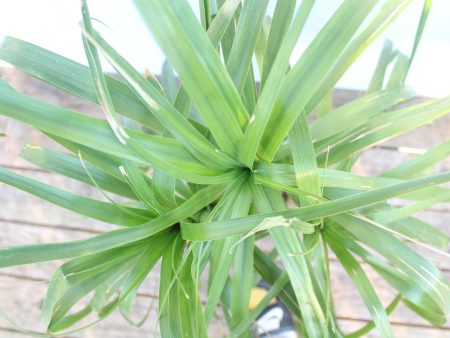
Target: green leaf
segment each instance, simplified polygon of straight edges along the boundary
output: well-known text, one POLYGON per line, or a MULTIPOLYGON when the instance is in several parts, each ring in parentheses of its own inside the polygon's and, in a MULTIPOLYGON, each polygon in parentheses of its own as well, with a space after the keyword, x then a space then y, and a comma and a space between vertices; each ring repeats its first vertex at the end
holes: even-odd
MULTIPOLYGON (((27 73, 35 77, 62 89, 69 93, 80 97, 91 102, 98 103, 97 97, 89 68, 76 62, 45 49, 19 39, 7 36, 3 41, 0 47, 0 58, 27 73)), ((119 113, 132 119, 153 130, 161 131, 162 127, 126 85, 110 76, 106 76, 107 85, 111 92, 111 97, 115 107, 119 113)))
MULTIPOLYGON (((276 263, 272 260, 260 249, 256 245, 254 252, 254 259, 255 269, 261 276, 269 285, 274 285, 277 280, 282 276, 283 272, 276 263)), ((284 287, 282 292, 279 295, 280 300, 288 307, 292 314, 294 314, 297 318, 301 318, 300 311, 295 301, 295 295, 291 285, 290 280, 284 287)))
POLYGON ((405 304, 424 318, 436 325, 440 325, 446 321, 446 317, 442 310, 438 308, 432 297, 422 290, 421 286, 416 283, 415 279, 408 278, 405 274, 392 265, 387 263, 358 244, 350 233, 337 224, 335 224, 331 227, 326 227, 324 232, 330 234, 334 239, 339 241, 344 246, 358 255, 373 268, 391 285, 404 297, 405 304))
POLYGON ((425 27, 431 8, 432 4, 432 0, 424 0, 424 3, 416 34, 413 46, 410 57, 409 58, 409 63, 407 68, 404 74, 404 78, 403 81, 405 81, 410 68, 415 56, 422 37, 423 31, 425 27))
POLYGON ((48 137, 66 149, 70 151, 73 155, 77 155, 81 153, 85 161, 90 163, 94 166, 100 169, 114 177, 122 181, 124 178, 118 167, 122 164, 122 160, 119 157, 108 154, 100 150, 96 150, 86 146, 81 145, 75 142, 70 141, 66 139, 50 134, 44 133, 48 137))
POLYGON ((104 222, 126 226, 136 226, 149 220, 153 215, 146 210, 122 206, 123 210, 118 208, 112 204, 76 195, 40 182, 31 179, 20 175, 6 169, 0 167, 0 181, 48 201, 52 203, 72 211, 104 222))
POLYGON ((155 196, 151 188, 148 184, 146 180, 146 175, 140 171, 138 167, 132 162, 124 159, 122 170, 123 170, 123 174, 126 179, 135 193, 146 206, 157 214, 160 215, 167 211, 160 203, 155 196))
MULTIPOLYGON (((321 195, 321 192, 319 178, 319 173, 315 153, 306 115, 302 112, 294 123, 293 127, 291 129, 289 134, 291 149, 295 172, 296 186, 301 190, 316 195, 321 195)), ((308 201, 302 201, 302 203, 308 204, 308 201)), ((300 198, 302 200, 301 195, 300 198)))
MULTIPOLYGON (((325 316, 313 288, 312 276, 310 275, 308 267, 308 257, 303 255, 291 255, 294 253, 302 252, 302 247, 295 231, 290 228, 279 227, 270 229, 269 231, 279 255, 282 260, 291 281, 305 326, 308 335, 315 337, 328 337, 328 331, 325 321, 325 316)), ((275 211, 286 209, 280 195, 255 185, 253 191, 256 206, 263 212, 275 211)))
POLYGON ((382 50, 377 64, 374 72, 371 79, 368 87, 367 92, 370 93, 381 90, 383 87, 386 70, 392 59, 395 54, 393 51, 393 44, 391 40, 386 40, 382 50))
POLYGON ((127 266, 127 262, 122 262, 117 265, 115 269, 109 269, 101 272, 74 285, 65 292, 55 306, 54 313, 52 317, 52 321, 50 322, 48 332, 57 332, 64 328, 65 325, 61 325, 66 318, 66 315, 72 307, 86 295, 93 290, 99 285, 111 278, 116 277, 123 273, 127 266))
POLYGON ((335 60, 342 52, 376 3, 372 0, 366 1, 347 0, 340 7, 308 47, 294 67, 288 73, 279 91, 261 140, 258 153, 262 159, 269 162, 284 139, 295 120, 304 108, 334 64, 335 60), (347 22, 343 27, 342 22, 347 22))
POLYGON ((156 241, 152 241, 152 244, 147 247, 142 253, 128 274, 120 289, 119 307, 120 311, 125 318, 129 320, 132 304, 140 287, 149 273, 161 257, 167 247, 175 238, 174 233, 170 233, 156 241))
MULTIPOLYGON (((342 171, 330 169, 318 169, 318 175, 320 179, 320 184, 326 187, 335 187, 360 190, 368 190, 386 185, 390 185, 401 181, 382 182, 375 178, 364 176, 360 176, 350 173, 342 171)), ((294 166, 290 164, 267 163, 261 162, 255 166, 255 180, 260 180, 264 178, 276 183, 293 187, 297 185, 294 166)))
POLYGON ((327 157, 329 164, 335 163, 372 145, 403 133, 447 114, 450 108, 450 97, 439 99, 390 112, 386 112, 371 120, 349 138, 344 141, 334 145, 330 148, 328 157, 328 152, 322 151, 318 156, 318 160, 319 164, 323 164, 327 157))
POLYGON ((96 44, 105 57, 125 80, 148 109, 152 111, 155 116, 168 131, 190 152, 208 166, 219 168, 231 168, 236 162, 227 157, 217 149, 193 126, 188 121, 184 116, 177 111, 165 97, 140 74, 103 39, 97 34, 90 37, 96 44))
POLYGON ((181 304, 180 309, 183 328, 183 337, 190 337, 194 338, 199 337, 207 337, 207 329, 206 320, 202 312, 202 305, 200 301, 198 284, 195 284, 193 278, 191 270, 192 260, 192 255, 189 255, 186 262, 183 267, 180 274, 179 283, 183 285, 183 289, 186 290, 187 296, 180 295, 181 304), (186 316, 186 313, 190 313, 192 316, 186 316))
POLYGON ((187 257, 183 257, 183 249, 185 242, 178 236, 171 247, 170 245, 164 254, 161 273, 160 290, 161 295, 168 295, 168 300, 162 304, 160 300, 160 310, 161 332, 163 336, 172 337, 207 337, 205 319, 202 312, 202 308, 199 296, 198 286, 195 282, 192 273, 191 267, 193 261, 192 254, 188 252, 187 257))
POLYGON ((173 285, 174 271, 174 267, 179 265, 179 263, 182 257, 182 246, 184 246, 184 242, 178 240, 178 238, 168 246, 164 252, 161 265, 159 289, 159 293, 162 297, 159 302, 159 321, 161 333, 164 336, 172 338, 173 337, 181 337, 183 329, 181 322, 180 304, 179 301, 178 284, 173 285))
POLYGON ((1 91, 0 96, 0 114, 10 117, 31 125, 40 130, 51 134, 110 154, 139 162, 143 162, 160 167, 177 176, 200 183, 225 181, 229 175, 213 177, 221 174, 202 165, 188 153, 184 149, 176 140, 157 136, 147 135, 129 130, 125 132, 141 146, 145 149, 145 157, 141 158, 143 154, 136 154, 128 149, 117 140, 105 121, 86 116, 63 108, 58 107, 12 92, 1 91))
POLYGON ((386 110, 407 99, 411 98, 412 94, 410 90, 399 87, 384 91, 377 91, 354 100, 332 111, 324 117, 318 119, 311 124, 311 133, 315 142, 326 139, 334 135, 347 132, 364 124, 376 117, 381 113, 386 110), (335 123, 339 120, 339 124, 335 123))
MULTIPOLYGON (((288 218, 295 217, 305 221, 326 217, 353 210, 411 192, 427 188, 431 186, 444 183, 450 181, 450 172, 430 176, 408 181, 362 193, 352 195, 331 201, 309 206, 288 210, 249 216, 244 218, 239 218, 231 220, 217 221, 205 223, 191 223, 183 222, 181 226, 183 238, 196 241, 218 239, 233 235, 245 233, 249 231, 268 217, 281 216, 288 218)), ((286 190, 290 190, 288 186, 286 190)))
MULTIPOLYGON (((240 321, 248 315, 250 298, 253 285, 253 279, 254 275, 253 270, 253 252, 255 241, 254 236, 251 236, 238 244, 234 259, 234 270, 235 272, 231 284, 232 288, 231 297, 231 329, 236 328, 240 321)), ((250 332, 246 331, 248 335, 250 332)))
POLYGON ((385 171, 382 174, 382 176, 390 177, 394 177, 401 178, 406 177, 410 178, 419 176, 425 170, 435 165, 450 155, 450 141, 441 144, 427 151, 423 154, 415 156, 412 158, 393 168, 385 171))
POLYGON ((331 238, 326 241, 331 247, 333 251, 351 279, 364 301, 369 312, 370 313, 379 332, 382 337, 394 337, 386 312, 365 272, 355 258, 350 253, 331 238))
POLYGON ((268 4, 268 0, 248 0, 244 2, 239 18, 236 29, 236 34, 226 65, 227 70, 230 76, 239 92, 242 92, 251 64, 253 54, 266 10, 268 4))
POLYGON ((322 118, 330 112, 332 111, 333 107, 333 92, 328 93, 317 106, 316 113, 318 119, 322 118))
POLYGON ((170 209, 176 207, 175 189, 176 181, 174 177, 169 175, 164 171, 157 169, 153 171, 153 190, 155 195, 165 208, 170 209))
POLYGON ((201 17, 201 21, 202 25, 206 31, 209 27, 211 22, 211 10, 210 1, 208 0, 199 0, 200 11, 201 17))
MULTIPOLYGON (((241 1, 239 0, 227 0, 220 8, 219 12, 215 16, 211 24, 208 29, 207 33, 210 40, 213 46, 216 47, 219 43, 224 35, 233 18, 236 11, 241 1)), ((191 104, 191 100, 185 89, 181 86, 178 92, 174 103, 174 107, 184 116, 187 116, 189 112, 189 108, 191 104)), ((191 119, 191 123, 195 122, 191 119)))
POLYGON ((264 309, 269 306, 272 299, 279 295, 282 291, 285 286, 289 281, 288 273, 283 273, 278 277, 259 304, 246 316, 238 318, 240 319, 239 324, 234 328, 230 335, 232 337, 237 337, 243 332, 250 327, 252 323, 256 321, 257 317, 261 314, 264 309))
POLYGON ((240 162, 251 168, 253 165, 257 150, 264 133, 265 128, 268 122, 282 84, 289 66, 289 59, 305 23, 314 1, 310 0, 303 1, 284 40, 280 47, 279 52, 275 60, 270 73, 264 86, 257 104, 256 109, 250 119, 244 135, 244 139, 240 148, 238 156, 240 162))
MULTIPOLYGON (((113 266, 122 262, 133 259, 136 254, 143 248, 142 243, 139 244, 120 248, 116 248, 96 254, 83 257, 79 257, 65 263, 58 268, 52 276, 42 308, 42 313, 41 317, 45 326, 48 327, 52 318, 56 306, 58 302, 67 290, 71 287, 99 273, 109 269, 113 266)), ((103 304, 93 304, 99 301, 94 296, 89 305, 98 309, 102 308, 105 299, 98 303, 103 304)))
POLYGON ((122 144, 126 144, 126 141, 129 137, 121 125, 118 120, 116 111, 112 101, 103 71, 96 47, 85 37, 94 35, 86 0, 81 0, 81 7, 83 22, 83 43, 90 70, 96 93, 99 103, 112 130, 117 138, 122 144))
POLYGON ((385 88, 394 88, 403 85, 406 74, 408 70, 409 60, 409 59, 405 54, 398 52, 396 56, 396 61, 393 69, 387 84, 385 88))
POLYGON ((241 3, 241 0, 226 0, 220 8, 213 20, 207 31, 207 34, 213 46, 216 47, 219 43, 224 35, 234 16, 236 11, 241 3))
POLYGON ((450 172, 415 179, 430 172, 449 155, 447 142, 377 176, 361 176, 350 172, 360 153, 371 146, 444 116, 450 108, 450 97, 409 107, 413 92, 403 86, 429 16, 431 0, 425 0, 411 55, 398 53, 389 42, 385 45, 366 93, 334 110, 332 106, 333 87, 364 52, 407 7, 412 0, 344 0, 292 66, 293 52, 315 1, 280 0, 271 4, 268 17, 269 0, 199 0, 193 11, 187 0, 135 0, 137 8, 166 57, 161 76, 139 71, 96 32, 88 12, 87 0, 82 0, 82 34, 89 68, 22 40, 6 37, 0 46, 0 59, 47 83, 100 106, 106 117, 99 119, 22 95, 0 78, 0 115, 26 123, 71 153, 27 146, 22 155, 42 168, 96 187, 110 203, 82 197, 0 168, 0 180, 85 216, 125 226, 79 241, 16 246, 0 248, 0 267, 68 259, 53 275, 43 309, 46 334, 19 329, 29 334, 43 336, 69 336, 106 318, 117 309, 131 325, 142 326, 151 311, 151 305, 142 318, 135 318, 132 310, 140 289, 152 269, 162 257, 160 276, 160 333, 165 337, 207 337, 209 326, 219 306, 232 337, 251 337, 253 323, 275 295, 289 308, 302 337, 360 337, 376 327, 382 336, 392 336, 388 316, 400 301, 432 325, 444 325, 450 312, 450 285, 444 275, 418 252, 417 246, 444 255, 450 239, 444 232, 411 215, 431 206, 449 200, 449 188, 438 185, 450 182, 450 172), (361 295, 372 318, 361 329, 347 335, 339 328, 331 286, 329 249, 333 249, 361 295), (364 271, 366 263, 399 294, 385 310, 364 271), (271 287, 262 302, 253 310, 248 308, 251 289, 261 278, 271 287), (103 73, 100 54, 114 67, 123 82, 103 73), (258 249, 258 240, 271 241, 275 247, 267 254, 258 249), (394 207, 387 202, 392 197, 410 202, 404 207, 394 207), (205 282, 207 291, 204 307, 199 294, 205 282))
POLYGON ((175 2, 147 1, 136 0, 135 2, 142 16, 179 75, 182 84, 195 104, 199 113, 206 123, 219 146, 225 153, 231 156, 237 154, 237 147, 242 138, 241 126, 247 121, 247 114, 237 91, 234 87, 232 81, 221 62, 217 53, 199 24, 189 5, 183 0, 176 0, 175 2), (172 44, 175 38, 180 44, 172 44), (224 124, 228 128, 223 128, 224 124))
POLYGON ((345 49, 336 61, 332 68, 326 76, 312 98, 310 100, 307 105, 306 112, 308 116, 321 100, 323 96, 330 92, 342 76, 371 43, 375 41, 393 21, 397 17, 403 12, 411 2, 411 0, 387 0, 381 7, 373 18, 365 28, 358 34, 354 38, 345 49))
MULTIPOLYGON (((240 238, 236 236, 232 236, 220 241, 214 242, 213 250, 219 257, 218 261, 214 268, 211 267, 212 272, 210 272, 211 277, 210 286, 208 292, 208 300, 205 309, 205 318, 207 323, 210 323, 213 314, 215 313, 217 304, 219 301, 227 280, 229 271, 233 262, 235 254, 234 245, 240 238)), ((223 195, 226 200, 221 213, 218 217, 218 219, 223 219, 241 217, 248 214, 252 199, 251 192, 246 182, 245 181, 231 190, 229 194, 223 195)))
MULTIPOLYGON (((93 185, 92 181, 88 177, 80 162, 79 158, 61 152, 32 145, 26 145, 20 154, 25 160, 38 166, 43 169, 63 175, 90 185, 93 185)), ((100 188, 113 193, 136 200, 138 199, 136 195, 124 181, 94 166, 87 163, 86 165, 90 173, 100 187, 100 188)))
MULTIPOLYGON (((48 134, 46 134, 51 138, 74 154, 82 154, 84 160, 92 164, 98 168, 121 180, 128 180, 124 178, 123 173, 120 168, 123 164, 123 160, 115 156, 109 155, 100 151, 92 149, 70 141, 48 134)), ((178 180, 176 183, 176 191, 178 195, 184 199, 191 197, 192 193, 185 183, 178 180)), ((148 175, 143 175, 147 185, 153 186, 152 180, 148 175)))
MULTIPOLYGON (((351 333, 351 334, 346 335, 347 338, 358 338, 370 332, 375 326, 374 321, 372 320, 364 326, 356 331, 351 333)), ((388 315, 393 312, 402 299, 401 295, 397 295, 394 299, 388 306, 385 310, 388 315)))
POLYGON ((446 202, 450 202, 450 191, 446 191, 446 194, 438 194, 431 198, 426 199, 422 201, 402 207, 397 208, 393 208, 376 212, 373 215, 376 221, 383 223, 387 222, 391 223, 409 216, 424 210, 438 203, 446 202))
POLYGON ((261 74, 263 69, 264 57, 265 50, 267 46, 267 42, 268 36, 270 29, 271 19, 268 15, 263 19, 263 23, 259 34, 258 37, 255 48, 255 56, 257 67, 258 65, 259 74, 261 74))
MULTIPOLYGON (((274 62, 279 52, 283 39, 287 32, 291 23, 295 9, 296 1, 292 0, 287 0, 285 1, 277 1, 267 41, 267 47, 265 48, 263 66, 261 74, 261 87, 263 87, 274 62)), ((304 8, 299 9, 303 12, 304 8)))
POLYGON ((161 75, 161 85, 163 86, 166 96, 169 100, 170 102, 174 102, 176 98, 178 91, 178 81, 175 74, 173 70, 173 68, 167 60, 166 59, 162 66, 161 75))
POLYGON ((361 242, 384 256, 396 266, 420 289, 432 299, 435 305, 444 316, 450 314, 450 294, 449 283, 446 277, 433 265, 423 257, 412 250, 405 244, 381 229, 375 226, 370 222, 363 218, 345 214, 333 216, 333 219, 356 237, 361 242))
POLYGON ((17 246, 0 248, 0 267, 10 266, 62 259, 86 255, 95 253, 113 248, 117 246, 125 245, 151 236, 172 226, 195 213, 219 198, 225 188, 221 185, 213 185, 200 190, 184 203, 175 209, 148 222, 132 228, 115 230, 87 239, 71 242, 17 246))

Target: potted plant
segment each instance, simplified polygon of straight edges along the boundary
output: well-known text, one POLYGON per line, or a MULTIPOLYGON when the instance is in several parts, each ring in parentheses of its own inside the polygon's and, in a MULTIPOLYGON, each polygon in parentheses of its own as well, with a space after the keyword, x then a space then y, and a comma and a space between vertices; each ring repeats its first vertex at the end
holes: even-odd
POLYGON ((448 156, 448 144, 418 156, 376 177, 359 176, 351 170, 363 150, 445 115, 450 109, 450 97, 414 105, 399 105, 413 96, 403 85, 427 18, 430 2, 426 0, 410 57, 396 52, 387 43, 366 93, 338 109, 332 109, 329 98, 336 83, 365 49, 406 7, 410 1, 387 0, 377 7, 378 1, 345 0, 294 64, 288 62, 315 1, 278 1, 271 21, 264 18, 269 0, 217 0, 215 10, 208 1, 201 1, 200 22, 186 1, 135 0, 136 6, 179 77, 179 85, 169 71, 170 82, 141 74, 93 29, 86 1, 82 0, 82 35, 89 68, 15 37, 6 37, 0 48, 0 59, 65 91, 100 105, 106 118, 99 119, 24 96, 2 82, 0 88, 0 114, 33 126, 68 151, 28 146, 22 155, 33 164, 98 187, 110 201, 91 200, 25 177, 0 167, 0 181, 87 217, 121 227, 80 241, 5 247, 0 249, 0 267, 66 259, 51 279, 42 311, 48 334, 65 334, 87 319, 97 322, 118 309, 128 319, 138 290, 148 274, 160 261, 159 322, 162 337, 204 337, 219 305, 232 337, 250 337, 253 322, 276 295, 290 310, 303 337, 344 337, 335 315, 328 256, 334 254, 348 274, 374 320, 350 336, 359 337, 375 328, 384 337, 393 337, 388 315, 400 301, 435 326, 446 323, 450 307, 449 282, 438 268, 408 245, 412 242, 442 252, 448 246, 448 236, 425 222, 415 222, 411 212, 448 199, 448 188, 438 186, 450 180, 450 172, 424 176, 422 172, 448 156), (385 309, 362 266, 363 262, 377 272, 399 294, 385 309), (249 309, 252 288, 263 279, 269 289, 254 308, 249 309), (413 201, 416 208, 398 209, 385 202, 394 197, 413 201), (119 80, 103 73, 100 54, 117 70, 119 80), (259 242, 268 238, 275 244, 271 253, 261 249, 259 242), (81 299, 90 299, 80 311, 71 311, 81 299), (206 289, 206 303, 200 301, 200 288, 206 289), (208 285, 201 285, 200 276, 208 275, 208 285), (118 202, 109 195, 123 196, 125 202, 118 202), (388 65, 396 60, 389 78, 388 65), (261 82, 255 81, 257 71, 261 82))

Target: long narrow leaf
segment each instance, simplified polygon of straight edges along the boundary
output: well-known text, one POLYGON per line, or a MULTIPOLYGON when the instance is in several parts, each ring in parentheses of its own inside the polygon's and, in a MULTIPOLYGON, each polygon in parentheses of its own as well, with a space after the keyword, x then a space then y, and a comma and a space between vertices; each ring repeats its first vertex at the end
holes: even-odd
POLYGON ((217 54, 185 0, 178 0, 174 2, 158 1, 138 1, 136 3, 146 23, 150 28, 179 75, 183 86, 197 106, 198 111, 207 124, 219 146, 226 154, 233 155, 237 153, 237 147, 242 138, 241 126, 247 121, 247 114, 241 100, 217 54), (181 48, 173 44, 174 39, 184 46, 181 48), (224 124, 228 128, 223 128, 224 124))
POLYGON ((334 215, 356 209, 376 203, 397 196, 447 182, 450 180, 450 173, 439 174, 409 181, 357 194, 331 201, 315 205, 289 210, 263 214, 223 221, 217 221, 209 223, 182 223, 181 226, 184 238, 191 240, 206 240, 217 239, 237 234, 245 233, 253 229, 266 218, 275 216, 292 217, 296 217, 302 220, 306 221, 334 215))
POLYGON ((223 193, 224 187, 220 185, 213 185, 199 191, 177 208, 161 216, 139 226, 127 229, 118 229, 92 238, 72 242, 60 243, 42 244, 8 247, 0 248, 0 267, 10 266, 62 259, 91 254, 134 242, 148 237, 172 226, 196 212, 217 199, 223 193))
MULTIPOLYGON (((45 49, 19 39, 7 36, 3 41, 0 47, 0 58, 29 74, 64 90, 71 94, 75 95, 92 102, 98 103, 93 82, 88 67, 45 49)), ((114 104, 118 112, 140 123, 153 130, 161 131, 162 127, 126 85, 107 75, 106 80, 107 84, 111 91, 111 96, 114 104)))
POLYGON ((295 66, 289 72, 280 90, 274 105, 259 148, 259 155, 265 160, 270 161, 297 117, 303 110, 315 91, 334 64, 336 57, 340 55, 363 21, 375 5, 376 1, 362 1, 347 0, 340 7, 309 46, 295 66), (342 26, 342 22, 346 22, 346 26, 342 26), (317 55, 322 55, 318 60, 317 55), (301 91, 301 95, 295 95, 301 91))
POLYGON ((126 207, 123 207, 131 213, 127 213, 119 209, 114 204, 99 201, 76 195, 40 182, 31 179, 20 175, 6 169, 0 167, 0 182, 2 182, 22 190, 62 207, 80 214, 109 223, 127 226, 136 226, 145 222, 153 215, 146 210, 126 207), (130 215, 135 214, 135 216, 130 215))

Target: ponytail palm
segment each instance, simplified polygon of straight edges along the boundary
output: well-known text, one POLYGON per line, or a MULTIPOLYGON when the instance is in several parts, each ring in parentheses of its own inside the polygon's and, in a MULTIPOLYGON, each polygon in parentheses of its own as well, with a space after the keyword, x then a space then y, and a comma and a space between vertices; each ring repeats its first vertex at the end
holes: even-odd
POLYGON ((427 18, 430 2, 425 2, 411 57, 394 50, 387 42, 367 91, 360 97, 334 110, 327 103, 335 84, 365 49, 376 39, 411 1, 345 0, 294 64, 288 62, 315 1, 278 0, 271 21, 265 18, 268 0, 228 0, 200 1, 200 21, 185 0, 134 0, 137 8, 167 57, 161 79, 142 75, 93 28, 86 1, 82 1, 82 34, 88 67, 16 38, 7 37, 0 47, 0 59, 69 93, 102 106, 105 118, 99 119, 24 96, 3 82, 0 87, 0 114, 33 126, 68 151, 27 146, 22 157, 45 169, 96 187, 109 197, 107 202, 79 196, 0 168, 0 181, 87 217, 120 226, 116 229, 80 241, 5 247, 0 249, 0 267, 67 259, 53 275, 43 307, 42 316, 50 334, 63 334, 105 318, 116 309, 129 321, 134 299, 150 271, 160 262, 159 326, 163 337, 205 337, 219 305, 232 337, 249 337, 252 324, 272 296, 278 296, 291 311, 305 337, 344 337, 335 315, 328 256, 333 253, 345 269, 374 321, 351 336, 355 338, 375 328, 384 337, 394 336, 388 316, 400 301, 434 325, 444 325, 450 312, 450 284, 439 269, 408 245, 413 241, 438 251, 447 249, 449 237, 425 222, 419 222, 412 214, 435 203, 448 201, 449 190, 441 184, 450 181, 450 172, 425 176, 426 171, 449 155, 448 142, 375 177, 359 176, 351 171, 354 163, 365 149, 437 119, 450 111, 450 97, 415 105, 402 104, 413 97, 404 82, 427 18), (367 264, 398 292, 392 304, 385 310, 363 266, 367 264), (269 294, 255 309, 249 310, 250 289, 262 279, 270 286, 269 294), (385 201, 393 197, 412 201, 416 207, 395 208, 385 201), (103 73, 101 55, 119 74, 119 80, 103 73), (275 247, 271 253, 262 250, 261 242, 271 240, 275 247), (201 284, 200 276, 208 276, 208 285, 201 284), (80 302, 85 307, 75 312, 72 308, 80 302), (205 302, 200 300, 200 290, 206 294, 205 302), (390 76, 386 69, 395 60, 390 76))

